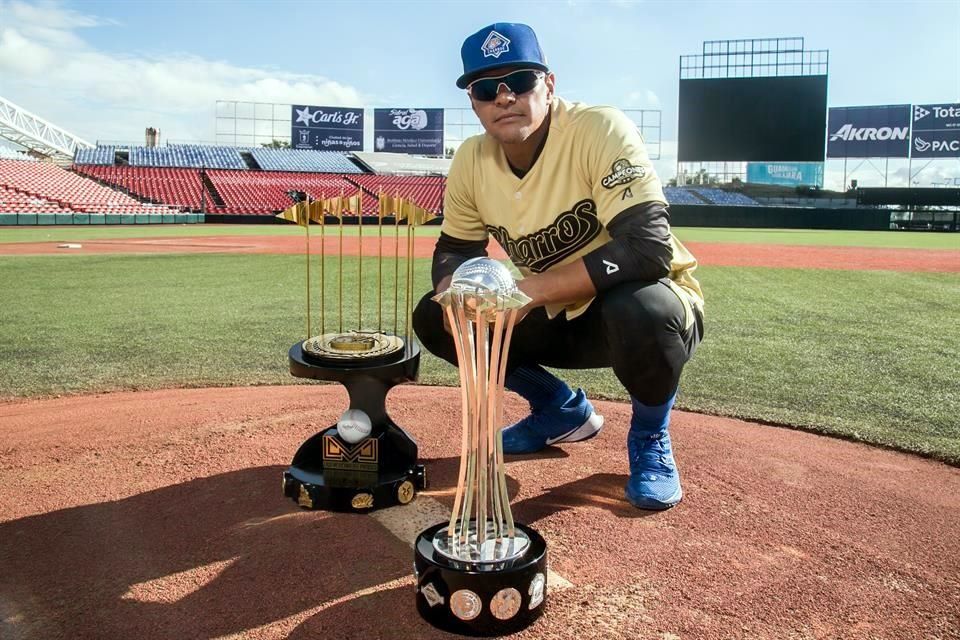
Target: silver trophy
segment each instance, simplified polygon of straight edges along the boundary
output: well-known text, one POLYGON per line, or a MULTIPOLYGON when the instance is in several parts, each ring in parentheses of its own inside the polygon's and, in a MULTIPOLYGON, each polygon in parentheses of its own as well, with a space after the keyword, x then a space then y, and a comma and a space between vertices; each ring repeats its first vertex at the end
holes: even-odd
POLYGON ((489 258, 477 258, 466 261, 454 272, 450 288, 432 298, 444 307, 458 355, 461 390, 463 433, 457 491, 450 520, 421 532, 415 544, 418 610, 432 625, 467 634, 501 634, 525 627, 542 613, 546 589, 546 543, 534 530, 514 522, 508 496, 502 442, 502 399, 511 337, 518 310, 531 300, 518 289, 507 267, 489 258))

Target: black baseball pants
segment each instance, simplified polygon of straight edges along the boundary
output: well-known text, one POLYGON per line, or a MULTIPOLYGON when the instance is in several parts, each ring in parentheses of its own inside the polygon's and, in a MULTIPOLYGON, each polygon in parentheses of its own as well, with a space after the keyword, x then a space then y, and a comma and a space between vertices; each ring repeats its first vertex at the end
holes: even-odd
MULTIPOLYGON (((536 364, 560 369, 611 368, 628 392, 641 403, 649 406, 663 404, 677 389, 683 366, 693 354, 703 335, 703 318, 694 308, 683 304, 677 292, 663 279, 651 282, 627 282, 599 294, 586 311, 573 320, 567 320, 564 312, 549 320, 543 307, 532 310, 514 329, 508 361, 508 372, 525 364, 536 364)), ((442 307, 433 301, 431 292, 423 297, 414 311, 413 326, 419 340, 430 352, 456 366, 456 352, 452 337, 444 329, 442 307)))

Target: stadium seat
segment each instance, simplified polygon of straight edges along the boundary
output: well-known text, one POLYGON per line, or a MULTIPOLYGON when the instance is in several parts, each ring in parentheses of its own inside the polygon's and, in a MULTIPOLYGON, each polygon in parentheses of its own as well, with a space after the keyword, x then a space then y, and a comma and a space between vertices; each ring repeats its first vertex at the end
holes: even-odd
MULTIPOLYGON (((238 214, 272 214, 288 208, 293 203, 289 191, 304 191, 313 199, 330 197, 344 193, 348 195, 357 192, 357 187, 339 175, 297 172, 261 171, 232 171, 210 170, 207 175, 225 204, 223 213, 238 214)), ((376 199, 364 192, 362 207, 365 215, 375 215, 378 209, 376 199)))
POLYGON ((98 146, 91 149, 81 148, 76 151, 74 159, 74 164, 79 165, 107 165, 112 166, 115 162, 115 157, 116 147, 112 146, 98 146))
POLYGON ((211 210, 215 204, 209 194, 203 194, 204 188, 199 170, 166 168, 118 166, 104 167, 100 166, 83 165, 74 167, 74 170, 152 201, 198 211, 205 206, 206 210, 211 210))
POLYGON ((390 176, 364 174, 346 176, 345 179, 364 188, 370 195, 375 195, 381 191, 390 195, 396 194, 414 201, 418 205, 431 212, 439 214, 442 209, 443 194, 445 187, 445 178, 441 176, 390 176))
POLYGON ((88 178, 50 163, 0 159, 0 187, 59 205, 70 212, 93 213, 163 214, 176 211, 169 208, 143 203, 125 194, 102 185, 88 178))
POLYGON ((249 151, 259 167, 266 171, 309 172, 345 174, 358 174, 362 171, 348 159, 346 155, 338 152, 326 151, 264 148, 254 148, 249 151))
POLYGON ((719 205, 748 206, 758 206, 759 204, 754 200, 740 193, 724 191, 716 188, 702 187, 695 187, 690 189, 711 203, 719 205))
POLYGON ((705 200, 699 197, 686 188, 678 187, 672 187, 668 186, 664 188, 664 194, 669 204, 691 204, 698 205, 709 204, 705 200))
POLYGON ((177 144, 169 144, 162 147, 131 147, 129 151, 129 162, 130 166, 149 167, 210 168, 237 169, 242 170, 248 168, 240 155, 240 150, 235 147, 177 144))

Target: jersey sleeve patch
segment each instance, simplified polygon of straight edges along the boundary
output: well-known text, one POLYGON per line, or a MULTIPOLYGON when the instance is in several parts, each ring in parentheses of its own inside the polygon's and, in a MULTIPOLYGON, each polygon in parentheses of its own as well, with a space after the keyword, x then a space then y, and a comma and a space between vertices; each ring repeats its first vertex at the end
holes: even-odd
POLYGON ((644 166, 631 164, 630 161, 624 158, 620 158, 614 162, 610 173, 601 179, 601 185, 607 189, 612 189, 617 186, 629 184, 635 180, 643 178, 646 174, 646 169, 644 166))

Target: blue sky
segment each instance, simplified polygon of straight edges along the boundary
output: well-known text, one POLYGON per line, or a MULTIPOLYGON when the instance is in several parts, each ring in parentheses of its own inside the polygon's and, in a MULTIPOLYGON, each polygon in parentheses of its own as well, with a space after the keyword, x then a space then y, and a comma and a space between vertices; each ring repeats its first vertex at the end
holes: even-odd
POLYGON ((661 174, 671 177, 675 156, 679 55, 699 53, 703 39, 804 36, 807 48, 830 50, 829 106, 960 101, 960 1, 925 2, 630 2, 626 1, 486 2, 152 2, 148 1, 30 2, 0 0, 0 95, 88 140, 140 140, 145 125, 159 127, 167 140, 213 140, 215 99, 332 105, 453 107, 468 106, 465 96, 453 84, 460 70, 459 48, 464 36, 493 21, 519 21, 533 25, 558 79, 559 95, 595 104, 662 109, 663 114, 661 174))

